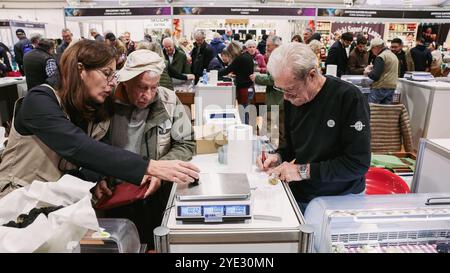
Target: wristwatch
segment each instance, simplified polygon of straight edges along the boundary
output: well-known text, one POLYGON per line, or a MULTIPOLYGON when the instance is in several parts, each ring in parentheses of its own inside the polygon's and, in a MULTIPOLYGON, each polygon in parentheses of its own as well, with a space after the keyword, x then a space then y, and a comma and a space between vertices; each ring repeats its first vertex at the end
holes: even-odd
POLYGON ((310 179, 309 168, 309 164, 299 164, 298 167, 298 171, 301 178, 301 180, 303 180, 310 179))

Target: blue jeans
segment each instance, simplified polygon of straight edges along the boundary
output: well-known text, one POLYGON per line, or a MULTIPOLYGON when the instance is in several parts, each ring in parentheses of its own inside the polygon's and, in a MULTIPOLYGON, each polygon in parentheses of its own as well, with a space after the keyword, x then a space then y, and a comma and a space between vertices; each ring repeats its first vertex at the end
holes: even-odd
POLYGON ((395 91, 395 89, 371 89, 371 91, 368 97, 368 103, 385 104, 391 104, 393 100, 393 96, 395 91))

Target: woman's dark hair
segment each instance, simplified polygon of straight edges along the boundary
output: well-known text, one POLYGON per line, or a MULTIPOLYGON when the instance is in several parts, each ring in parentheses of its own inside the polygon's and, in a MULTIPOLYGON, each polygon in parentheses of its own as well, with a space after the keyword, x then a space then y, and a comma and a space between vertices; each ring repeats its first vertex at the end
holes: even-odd
POLYGON ((301 43, 302 43, 304 42, 302 37, 300 36, 302 35, 296 34, 298 35, 294 35, 291 39, 291 43, 292 42, 295 40, 296 40, 301 43))
POLYGON ((239 33, 235 33, 233 36, 233 40, 238 41, 240 40, 240 34, 239 33))
POLYGON ((245 37, 245 41, 252 40, 253 39, 253 35, 251 33, 247 33, 245 37))
POLYGON ((95 103, 88 95, 88 91, 81 78, 79 70, 79 63, 88 71, 98 69, 106 66, 116 59, 116 55, 114 49, 104 43, 91 40, 81 40, 66 49, 61 58, 60 66, 61 78, 58 90, 62 104, 66 112, 73 122, 80 119, 86 122, 98 122, 108 120, 112 115, 112 100, 108 96, 103 104, 95 103))

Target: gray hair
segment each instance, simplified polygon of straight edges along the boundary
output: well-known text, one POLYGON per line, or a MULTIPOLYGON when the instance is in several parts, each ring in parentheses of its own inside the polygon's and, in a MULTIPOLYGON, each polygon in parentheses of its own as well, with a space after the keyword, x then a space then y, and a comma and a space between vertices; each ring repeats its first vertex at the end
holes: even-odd
POLYGON ((278 36, 274 35, 271 36, 270 37, 269 35, 268 40, 270 40, 274 45, 279 46, 282 44, 282 38, 278 36))
POLYGON ((256 41, 252 40, 247 40, 244 45, 246 48, 250 46, 255 46, 256 48, 257 43, 256 45, 256 41))
POLYGON ((213 37, 213 38, 217 39, 221 39, 222 37, 218 32, 214 32, 213 37))
POLYGON ((162 41, 163 46, 165 41, 166 41, 170 43, 171 45, 175 45, 175 44, 174 40, 170 37, 166 37, 166 39, 165 37, 162 41))
POLYGON ((93 32, 98 33, 97 29, 96 28, 92 28, 88 31, 91 33, 93 32))
POLYGON ((37 33, 32 33, 34 34, 31 34, 30 38, 30 42, 33 44, 35 44, 39 42, 39 40, 41 40, 43 38, 41 34, 37 33))
POLYGON ((279 77, 281 74, 286 72, 286 70, 290 70, 296 80, 304 80, 306 76, 311 69, 318 69, 317 58, 309 46, 301 43, 289 43, 280 46, 271 53, 267 67, 270 74, 275 78, 279 77))
POLYGON ((63 28, 61 32, 63 33, 66 32, 70 32, 71 34, 71 30, 67 28, 63 28))
POLYGON ((317 40, 312 40, 308 45, 312 50, 315 53, 320 50, 323 46, 321 42, 317 40))
POLYGON ((136 50, 141 49, 145 49, 150 50, 156 53, 161 57, 164 59, 164 56, 161 47, 158 43, 154 42, 149 42, 145 40, 139 42, 136 48, 136 50))
POLYGON ((205 33, 203 31, 199 30, 197 30, 196 32, 195 30, 194 37, 194 38, 197 37, 202 36, 200 37, 205 38, 205 33))

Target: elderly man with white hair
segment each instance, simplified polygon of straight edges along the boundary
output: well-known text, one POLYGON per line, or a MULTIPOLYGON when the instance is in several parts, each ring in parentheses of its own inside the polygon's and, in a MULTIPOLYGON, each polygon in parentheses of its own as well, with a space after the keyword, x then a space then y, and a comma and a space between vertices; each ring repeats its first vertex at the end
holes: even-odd
POLYGON ((274 79, 275 88, 284 93, 286 142, 284 146, 279 148, 276 154, 269 154, 263 163, 260 155, 257 159, 257 164, 260 169, 276 176, 285 181, 290 182, 290 187, 302 211, 304 211, 309 202, 315 197, 354 194, 359 194, 365 191, 365 175, 370 165, 370 131, 369 106, 363 95, 357 87, 338 78, 329 76, 323 76, 319 71, 316 56, 307 45, 298 43, 290 43, 281 46, 273 51, 269 60, 268 69, 274 79))
POLYGON ((105 40, 105 38, 99 33, 98 32, 96 28, 91 28, 90 30, 90 34, 96 41, 100 42, 104 42, 105 40))
POLYGON ((203 70, 208 68, 210 61, 214 58, 214 54, 213 50, 210 45, 207 44, 205 40, 205 36, 204 32, 200 31, 196 31, 194 35, 195 40, 193 49, 190 55, 192 59, 191 71, 195 76, 195 83, 197 83, 199 79, 203 74, 203 70))
MULTIPOLYGON (((114 94, 115 111, 110 128, 110 141, 112 145, 136 153, 149 160, 174 160, 189 161, 195 153, 196 144, 190 119, 187 115, 184 107, 172 90, 159 86, 160 77, 165 67, 164 59, 151 50, 138 49, 129 55, 124 67, 117 74, 118 85, 114 94)), ((142 241, 148 243, 152 242, 153 235, 152 230, 161 223, 163 211, 167 202, 172 183, 164 181, 160 189, 161 181, 158 177, 152 177, 149 192, 153 194, 147 198, 111 211, 108 216, 115 217, 125 217, 130 219, 136 224, 142 241)))
MULTIPOLYGON (((184 51, 176 47, 172 38, 170 37, 166 37, 168 38, 163 39, 162 43, 164 56, 172 70, 176 72, 178 74, 190 74, 191 72, 190 66, 187 60, 186 53, 185 55, 184 51)), ((176 82, 173 77, 172 80, 176 82)))
POLYGON ((371 91, 367 100, 371 103, 384 104, 391 104, 393 100, 393 95, 395 91, 397 84, 399 69, 399 62, 397 56, 390 50, 386 47, 384 41, 380 38, 374 38, 370 43, 370 49, 372 53, 376 57, 372 65, 367 66, 364 71, 364 74, 374 81, 371 85, 371 91))

